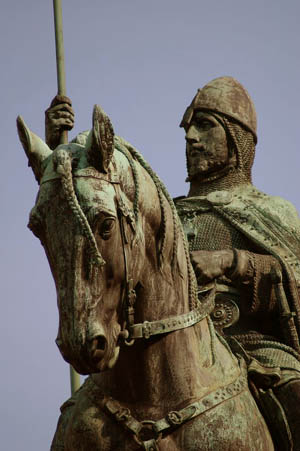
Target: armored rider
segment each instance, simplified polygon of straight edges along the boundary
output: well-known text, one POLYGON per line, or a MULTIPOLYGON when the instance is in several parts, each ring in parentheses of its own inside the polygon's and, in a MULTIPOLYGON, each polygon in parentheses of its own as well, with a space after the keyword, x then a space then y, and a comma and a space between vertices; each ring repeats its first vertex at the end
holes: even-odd
POLYGON ((281 449, 293 449, 300 449, 300 422, 298 412, 300 397, 300 360, 299 356, 300 306, 299 302, 300 270, 300 223, 298 215, 292 204, 280 198, 266 195, 252 185, 251 174, 257 140, 256 129, 256 112, 249 94, 238 81, 230 77, 221 77, 212 81, 198 91, 184 115, 180 125, 185 129, 187 170, 190 187, 188 196, 175 200, 189 242, 193 263, 199 285, 215 279, 217 283, 216 307, 212 315, 216 328, 226 336, 235 337, 242 345, 250 359, 255 358, 248 366, 253 369, 253 377, 262 408, 269 417, 269 422, 283 443, 281 449), (274 411, 279 409, 280 424, 274 424, 274 411), (257 372, 252 364, 258 361, 263 370, 257 372))
MULTIPOLYGON (((300 223, 298 215, 292 204, 280 198, 266 195, 252 185, 251 174, 257 140, 256 129, 256 113, 252 100, 244 87, 232 77, 221 77, 212 81, 198 91, 185 112, 180 125, 185 130, 187 171, 190 188, 187 196, 174 199, 189 243, 194 268, 200 287, 215 279, 217 286, 216 306, 212 316, 216 329, 229 340, 231 347, 247 359, 252 390, 275 436, 275 441, 281 450, 300 450, 300 419, 298 410, 300 403, 300 307, 299 298, 300 276, 300 223)), ((61 129, 72 129, 74 122, 74 115, 69 98, 56 96, 46 114, 46 143, 52 148, 57 147, 61 129)))

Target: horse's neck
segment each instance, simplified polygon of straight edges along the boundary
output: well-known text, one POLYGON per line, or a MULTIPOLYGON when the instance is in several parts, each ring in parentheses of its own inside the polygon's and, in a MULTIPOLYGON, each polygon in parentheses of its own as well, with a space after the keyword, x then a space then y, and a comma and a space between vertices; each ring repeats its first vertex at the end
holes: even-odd
MULTIPOLYGON (((226 348, 217 338, 209 320, 206 318, 195 326, 150 338, 137 340, 132 347, 123 346, 120 351, 120 356, 114 368, 101 375, 93 376, 104 392, 131 409, 133 414, 138 418, 162 418, 166 413, 186 406, 192 402, 200 399, 208 393, 227 383, 233 382, 239 371, 238 366, 226 348)), ((141 311, 137 308, 137 321, 162 319, 175 315, 171 304, 183 305, 176 297, 171 285, 169 289, 164 285, 157 286, 152 280, 152 290, 149 277, 149 286, 140 291, 136 302, 137 306, 146 306, 147 317, 143 315, 145 310, 141 307, 141 311)), ((189 309, 187 298, 183 301, 184 307, 179 310, 179 314, 189 309)))
MULTIPOLYGON (((195 326, 150 338, 137 340, 132 347, 122 346, 119 358, 114 368, 101 375, 93 375, 94 380, 102 387, 104 392, 131 408, 139 417, 156 418, 164 416, 166 412, 183 407, 201 397, 221 384, 222 376, 233 364, 229 358, 226 365, 215 365, 213 346, 217 342, 216 355, 226 354, 209 325, 208 320, 204 319, 195 326)), ((147 192, 143 192, 143 210, 146 214, 148 227, 143 239, 135 241, 142 248, 141 242, 145 244, 143 257, 136 255, 130 260, 129 271, 131 275, 140 274, 137 286, 137 299, 135 305, 135 322, 152 321, 168 318, 190 311, 188 264, 182 238, 179 231, 178 243, 174 246, 172 215, 171 209, 167 206, 165 210, 166 228, 166 239, 164 244, 163 263, 158 268, 157 239, 162 213, 153 210, 153 205, 159 204, 155 188, 148 179, 147 192), (171 265, 173 246, 177 251, 178 268, 171 265)))
MULTIPOLYGON (((212 341, 215 337, 209 327, 206 318, 198 325, 155 337, 148 340, 137 340, 132 347, 123 347, 120 352, 119 360, 113 369, 100 377, 104 386, 104 390, 113 397, 126 405, 133 406, 136 412, 145 413, 145 408, 148 415, 158 417, 168 411, 176 409, 202 397, 206 392, 208 385, 208 374, 213 364, 212 341)), ((188 297, 180 302, 173 285, 157 280, 157 284, 149 278, 149 286, 140 291, 137 302, 136 322, 147 320, 151 321, 170 317, 189 310, 188 297), (177 309, 173 309, 177 303, 177 309)))
POLYGON ((153 414, 162 412, 171 411, 202 397, 208 385, 207 373, 213 362, 211 347, 211 338, 206 319, 201 324, 197 326, 167 334, 150 340, 136 341, 132 347, 121 349, 119 360, 114 368, 100 377, 104 383, 104 390, 114 398, 127 405, 132 405, 144 412, 146 407, 153 414))

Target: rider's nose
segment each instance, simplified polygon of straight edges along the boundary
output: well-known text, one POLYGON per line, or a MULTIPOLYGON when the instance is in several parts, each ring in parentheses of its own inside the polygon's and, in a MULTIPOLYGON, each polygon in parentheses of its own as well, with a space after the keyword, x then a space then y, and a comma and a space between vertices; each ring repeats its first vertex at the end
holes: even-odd
POLYGON ((199 135, 196 130, 194 126, 192 124, 187 131, 185 138, 187 142, 187 143, 192 144, 198 142, 199 142, 199 135))
POLYGON ((190 144, 196 143, 198 141, 194 138, 191 138, 186 136, 185 138, 187 143, 190 144))

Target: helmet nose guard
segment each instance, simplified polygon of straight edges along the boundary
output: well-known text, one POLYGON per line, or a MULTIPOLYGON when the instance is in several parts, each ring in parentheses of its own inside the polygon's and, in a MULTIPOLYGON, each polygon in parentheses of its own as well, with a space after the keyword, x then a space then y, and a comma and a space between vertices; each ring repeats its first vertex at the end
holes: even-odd
POLYGON ((235 79, 233 77, 225 76, 214 79, 201 89, 198 90, 190 105, 186 110, 180 123, 180 127, 188 128, 192 119, 194 111, 199 110, 209 111, 223 114, 226 116, 235 120, 242 125, 253 134, 255 142, 257 144, 257 121, 255 108, 250 96, 246 89, 235 79))

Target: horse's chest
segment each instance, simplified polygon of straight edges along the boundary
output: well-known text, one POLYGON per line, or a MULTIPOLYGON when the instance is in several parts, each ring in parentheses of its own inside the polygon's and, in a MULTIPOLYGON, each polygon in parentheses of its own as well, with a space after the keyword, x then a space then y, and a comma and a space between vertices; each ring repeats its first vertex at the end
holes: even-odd
MULTIPOLYGON (((259 413, 249 392, 245 391, 240 395, 229 400, 169 432, 157 443, 158 451, 252 451, 273 451, 273 445, 264 421, 259 413)), ((85 405, 77 406, 67 428, 65 436, 65 451, 134 451, 145 449, 134 440, 133 434, 128 431, 119 423, 107 415, 101 409, 85 401, 85 405)))

